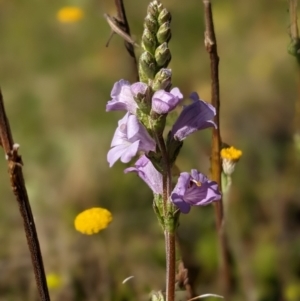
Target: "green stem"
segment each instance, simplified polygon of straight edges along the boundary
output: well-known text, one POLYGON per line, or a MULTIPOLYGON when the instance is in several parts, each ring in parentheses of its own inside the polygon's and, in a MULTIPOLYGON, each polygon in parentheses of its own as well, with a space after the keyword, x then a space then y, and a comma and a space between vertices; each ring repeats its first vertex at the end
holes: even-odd
POLYGON ((175 272, 176 254, 176 248, 175 233, 172 233, 166 230, 165 233, 165 237, 166 257, 167 261, 166 272, 166 301, 174 301, 175 297, 175 276, 176 270, 175 272))
POLYGON ((165 143, 162 134, 155 134, 156 141, 160 149, 163 161, 163 201, 164 205, 165 237, 166 261, 166 301, 174 301, 175 295, 175 272, 176 268, 175 262, 176 254, 175 231, 173 230, 173 226, 170 230, 169 221, 167 225, 166 223, 169 219, 173 219, 171 224, 174 224, 174 212, 173 207, 169 202, 169 198, 171 193, 172 185, 172 180, 171 169, 167 152, 165 143))

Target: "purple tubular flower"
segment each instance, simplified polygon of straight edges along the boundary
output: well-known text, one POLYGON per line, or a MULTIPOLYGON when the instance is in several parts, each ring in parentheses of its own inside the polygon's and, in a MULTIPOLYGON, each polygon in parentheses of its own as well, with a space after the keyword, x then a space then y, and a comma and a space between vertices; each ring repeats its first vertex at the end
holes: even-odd
POLYGON ((168 113, 174 109, 178 104, 183 97, 183 96, 178 88, 174 88, 169 92, 167 92, 163 90, 159 90, 155 92, 152 98, 152 110, 159 114, 164 114, 168 113))
POLYGON ((196 92, 194 92, 189 96, 193 101, 193 103, 187 106, 185 106, 172 128, 171 132, 174 139, 181 141, 185 139, 189 135, 195 132, 195 131, 205 129, 209 127, 216 127, 216 125, 213 121, 213 119, 216 114, 216 110, 212 105, 201 100, 196 92))
POLYGON ((163 193, 162 180, 162 176, 154 167, 149 159, 144 155, 139 158, 135 164, 135 167, 130 167, 124 170, 125 173, 132 172, 136 172, 141 179, 148 185, 155 194, 161 194, 163 193))
POLYGON ((131 85, 128 81, 124 80, 120 80, 114 84, 111 94, 112 100, 108 101, 106 107, 106 111, 110 111, 123 110, 130 112, 132 114, 136 114, 136 110, 138 106, 134 98, 140 93, 142 94, 146 93, 147 85, 143 83, 139 82, 135 83, 131 85))
POLYGON ((219 190, 216 182, 208 180, 206 176, 194 169, 193 169, 190 174, 186 172, 181 173, 178 179, 178 181, 171 195, 171 201, 179 208, 182 213, 189 213, 191 206, 204 206, 221 199, 221 194, 219 190))
POLYGON ((142 151, 147 152, 155 150, 155 142, 150 136, 142 124, 138 120, 135 115, 129 114, 131 113, 126 113, 124 117, 118 122, 118 127, 115 132, 111 145, 111 149, 109 151, 107 155, 107 159, 109 163, 110 167, 119 159, 124 163, 128 163, 137 153, 138 151, 142 151))

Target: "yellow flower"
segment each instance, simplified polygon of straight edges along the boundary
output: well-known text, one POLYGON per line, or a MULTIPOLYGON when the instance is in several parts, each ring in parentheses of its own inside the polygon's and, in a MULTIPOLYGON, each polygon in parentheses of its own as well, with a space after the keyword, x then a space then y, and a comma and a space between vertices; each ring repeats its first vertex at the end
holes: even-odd
POLYGON ((240 159, 242 155, 242 151, 237 149, 232 146, 231 147, 225 148, 222 149, 220 153, 222 159, 222 163, 223 171, 227 176, 230 176, 234 171, 236 162, 240 159))
POLYGON ((61 8, 57 13, 57 19, 62 23, 73 23, 78 21, 82 19, 84 15, 84 14, 83 10, 77 7, 69 6, 68 6, 61 8))
POLYGON ((112 216, 111 212, 103 208, 92 208, 87 210, 86 210, 77 215, 74 222, 76 230, 84 234, 90 235, 93 234, 97 233, 101 230, 105 229, 112 220, 112 216))
POLYGON ((226 159, 234 161, 238 161, 241 157, 242 155, 242 151, 237 149, 232 146, 231 147, 225 148, 224 147, 221 151, 221 157, 222 159, 226 159))
POLYGON ((62 283, 62 279, 58 274, 52 273, 50 273, 46 275, 46 279, 47 283, 49 289, 55 289, 61 287, 62 283))
POLYGON ((299 300, 300 296, 300 290, 299 283, 290 283, 292 284, 288 284, 284 291, 284 295, 286 299, 286 300, 290 301, 294 301, 299 300))

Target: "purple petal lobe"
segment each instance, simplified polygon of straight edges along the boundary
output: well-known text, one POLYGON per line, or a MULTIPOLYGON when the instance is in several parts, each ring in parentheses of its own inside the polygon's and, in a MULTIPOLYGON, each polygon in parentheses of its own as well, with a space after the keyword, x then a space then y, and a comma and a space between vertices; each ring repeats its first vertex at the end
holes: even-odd
POLYGON ((172 202, 179 208, 181 212, 185 214, 189 213, 189 212, 191 208, 191 206, 183 200, 181 196, 176 194, 175 192, 172 196, 172 202))
POLYGON ((132 172, 133 172, 137 173, 140 178, 148 185, 155 194, 162 194, 163 190, 162 185, 162 176, 154 167, 149 159, 144 155, 139 158, 135 164, 135 167, 130 167, 124 170, 125 173, 132 172))
POLYGON ((129 111, 130 113, 135 114, 137 108, 137 104, 134 99, 134 95, 132 93, 131 87, 129 82, 124 80, 120 80, 114 84, 111 94, 112 100, 108 101, 106 107, 106 111, 110 111, 121 110, 129 111))
POLYGON ((191 94, 191 98, 193 101, 191 105, 185 106, 178 118, 173 126, 172 131, 171 130, 174 139, 181 141, 185 139, 189 135, 198 130, 205 129, 209 127, 216 127, 215 122, 214 124, 213 119, 216 113, 215 109, 212 105, 200 100, 198 94, 195 92, 191 94))
POLYGON ((155 92, 152 98, 152 110, 159 114, 166 114, 173 110, 178 104, 183 97, 183 96, 178 88, 173 88, 170 93, 163 90, 159 90, 155 92))
POLYGON ((145 94, 147 90, 148 86, 149 85, 145 85, 147 84, 140 82, 138 82, 131 85, 131 91, 133 96, 135 97, 139 94, 145 94))

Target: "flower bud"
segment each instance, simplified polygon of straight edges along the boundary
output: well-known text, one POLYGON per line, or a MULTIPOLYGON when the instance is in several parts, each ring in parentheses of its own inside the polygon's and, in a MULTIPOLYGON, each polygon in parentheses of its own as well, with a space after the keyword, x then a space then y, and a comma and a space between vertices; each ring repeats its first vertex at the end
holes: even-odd
POLYGON ((152 130, 157 133, 162 135, 166 124, 166 120, 167 114, 162 115, 158 114, 152 110, 150 114, 152 121, 152 130))
POLYGON ((171 69, 163 68, 159 70, 159 71, 155 76, 154 80, 153 81, 152 87, 154 91, 157 91, 161 89, 164 90, 169 90, 171 86, 172 73, 171 69))
POLYGON ((159 43, 160 44, 164 43, 169 41, 171 37, 171 33, 170 22, 164 22, 159 28, 156 36, 159 43))
POLYGON ((137 93, 135 97, 134 98, 137 104, 138 104, 139 110, 143 113, 147 115, 149 115, 151 108, 151 104, 152 90, 153 89, 149 86, 148 85, 142 93, 137 93))
POLYGON ((162 13, 161 12, 164 8, 163 4, 159 1, 153 1, 157 3, 157 9, 158 13, 162 13))
POLYGON ((159 2, 155 0, 155 1, 150 2, 150 3, 147 8, 147 16, 152 16, 156 19, 157 18, 160 11, 159 10, 158 6, 159 2))
POLYGON ((160 13, 158 17, 158 24, 161 25, 166 22, 171 22, 171 15, 169 11, 165 8, 160 12, 160 13))
POLYGON ((171 53, 166 42, 160 45, 160 46, 156 48, 155 53, 155 59, 159 67, 167 67, 171 59, 171 53))
POLYGON ((152 15, 147 15, 144 21, 144 27, 148 29, 151 33, 155 35, 158 29, 159 25, 156 19, 151 16, 152 15))
POLYGON ((146 28, 145 27, 142 37, 142 46, 146 52, 147 51, 149 52, 154 55, 157 44, 157 41, 155 35, 154 35, 146 28))
POLYGON ((147 83, 148 79, 153 79, 155 75, 157 67, 156 61, 155 60, 153 56, 148 52, 143 52, 140 57, 139 62, 139 72, 140 78, 142 81, 147 83))

